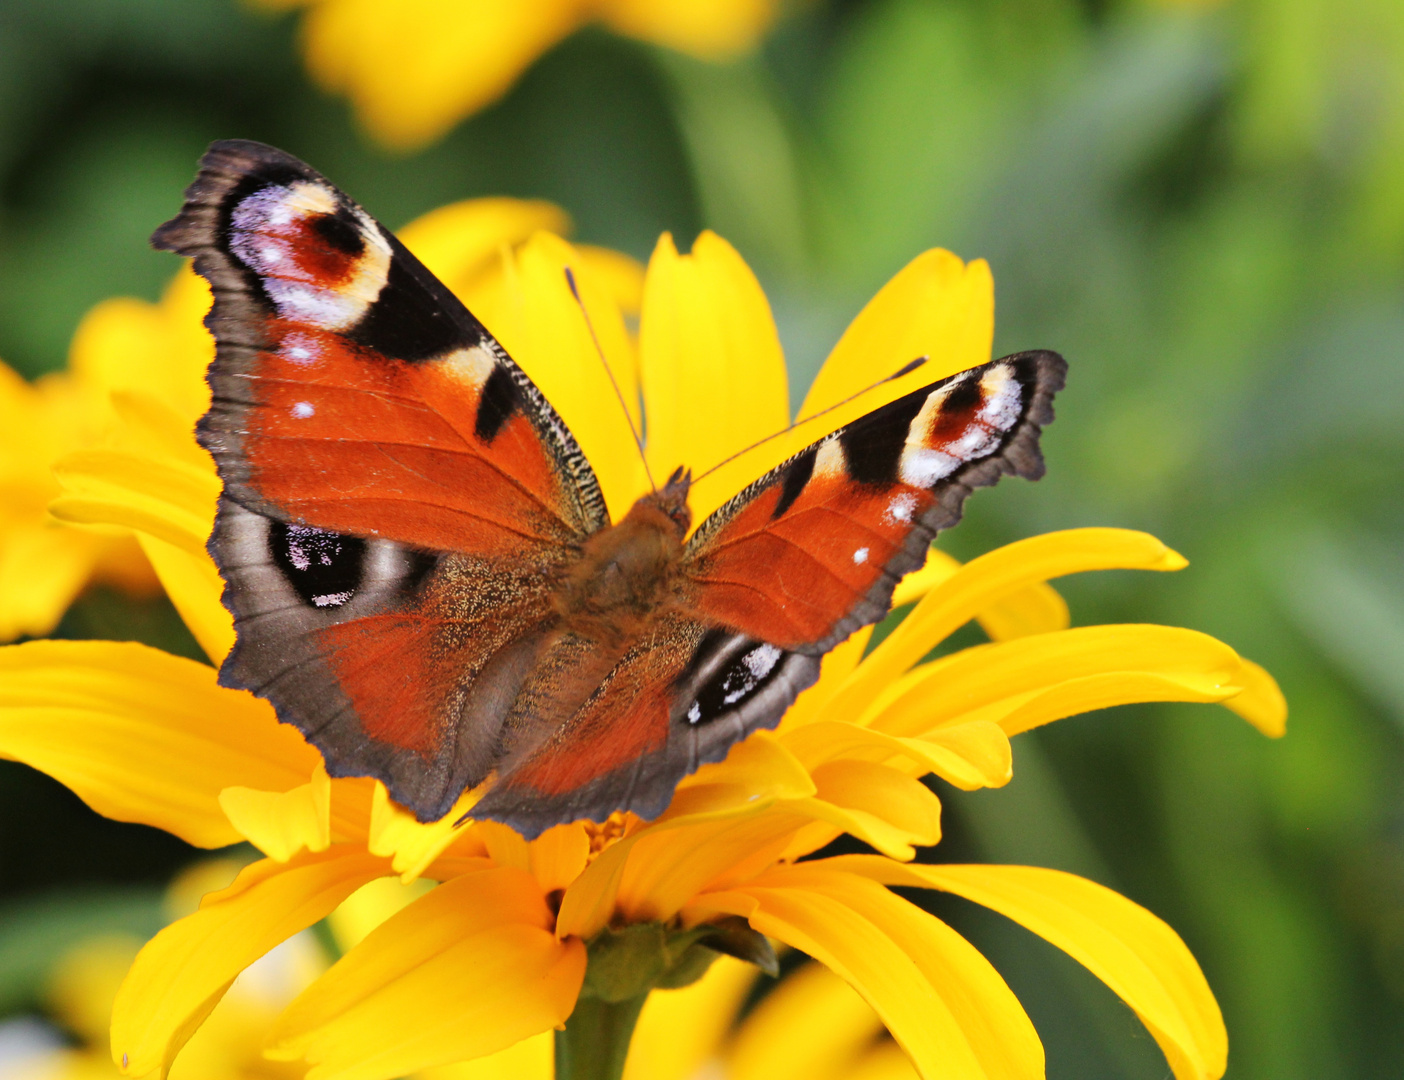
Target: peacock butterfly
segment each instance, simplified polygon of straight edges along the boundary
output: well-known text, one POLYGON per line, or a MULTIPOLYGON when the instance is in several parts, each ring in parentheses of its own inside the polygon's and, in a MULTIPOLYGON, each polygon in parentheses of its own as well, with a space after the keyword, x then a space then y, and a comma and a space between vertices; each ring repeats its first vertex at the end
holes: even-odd
POLYGON ((558 823, 629 810, 647 819, 664 811, 678 781, 758 728, 773 727, 798 694, 816 680, 823 653, 887 612, 896 581, 923 562, 932 535, 958 521, 965 496, 1008 472, 1035 480, 1044 470, 1037 442, 1067 368, 1058 354, 1036 350, 993 361, 913 391, 828 434, 742 490, 690 534, 689 474, 682 470, 612 524, 590 463, 551 404, 480 322, 392 235, 307 164, 261 143, 232 140, 211 145, 179 215, 154 233, 154 246, 190 256, 216 298, 206 322, 218 345, 208 376, 213 401, 196 431, 224 484, 210 545, 238 637, 219 674, 221 684, 259 694, 321 751, 331 776, 373 776, 422 821, 442 819, 465 789, 493 780, 469 815, 504 822, 529 838, 558 823))

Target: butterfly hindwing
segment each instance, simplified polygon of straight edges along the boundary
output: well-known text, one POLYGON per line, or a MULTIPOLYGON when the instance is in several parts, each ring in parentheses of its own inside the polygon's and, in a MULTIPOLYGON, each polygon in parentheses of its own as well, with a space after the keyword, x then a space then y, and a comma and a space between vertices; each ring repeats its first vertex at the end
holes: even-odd
POLYGON ((518 760, 507 763, 499 780, 470 813, 504 822, 530 838, 558 822, 584 818, 600 822, 616 810, 629 810, 648 820, 665 810, 679 781, 705 763, 722 760, 733 744, 758 728, 773 726, 798 695, 818 678, 819 658, 791 652, 701 623, 682 612, 662 612, 647 634, 634 642, 576 714, 518 760))
POLYGON ((210 147, 180 215, 156 232, 155 245, 191 256, 216 297, 207 323, 218 345, 209 376, 213 400, 196 433, 217 464, 225 490, 209 547, 226 580, 225 602, 235 617, 238 643, 221 670, 222 683, 258 692, 321 749, 333 775, 376 775, 425 821, 441 816, 464 786, 484 779, 495 761, 497 729, 526 673, 542 624, 552 617, 548 586, 586 537, 609 522, 595 477, 567 428, 531 381, 467 309, 386 230, 314 170, 283 152, 256 143, 229 140, 210 147))
POLYGON ((1035 480, 1045 471, 1038 444, 1041 427, 1052 420, 1051 398, 1062 386, 1067 364, 1054 352, 1026 352, 991 362, 904 395, 816 442, 748 487, 705 521, 690 539, 684 571, 695 587, 691 597, 701 618, 779 647, 818 655, 887 613, 897 580, 922 564, 933 535, 957 523, 970 490, 992 484, 1005 472, 1035 480))

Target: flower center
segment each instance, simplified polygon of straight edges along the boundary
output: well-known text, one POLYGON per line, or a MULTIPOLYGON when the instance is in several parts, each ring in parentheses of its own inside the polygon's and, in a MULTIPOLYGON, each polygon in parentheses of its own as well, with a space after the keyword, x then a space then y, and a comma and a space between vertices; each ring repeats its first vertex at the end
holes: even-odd
POLYGON ((587 864, 594 861, 605 849, 623 837, 630 825, 630 818, 634 816, 621 811, 614 811, 603 823, 584 822, 584 827, 590 842, 587 864))

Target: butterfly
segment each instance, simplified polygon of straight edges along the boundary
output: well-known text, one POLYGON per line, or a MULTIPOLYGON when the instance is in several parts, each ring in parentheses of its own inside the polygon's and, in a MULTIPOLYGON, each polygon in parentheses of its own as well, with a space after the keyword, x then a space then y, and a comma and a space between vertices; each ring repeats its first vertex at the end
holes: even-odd
POLYGON ((256 693, 321 751, 330 776, 372 776, 422 822, 444 818, 464 791, 491 781, 468 815, 505 823, 530 839, 555 824, 630 811, 648 820, 665 810, 679 781, 757 729, 774 727, 798 694, 817 681, 822 656, 857 629, 884 617, 899 578, 922 564, 934 533, 958 521, 966 495, 1008 473, 1036 480, 1045 470, 1037 441, 1067 367, 1055 352, 1013 354, 917 389, 826 435, 746 487, 690 532, 689 473, 683 468, 612 523, 593 470, 561 416, 488 331, 393 235, 318 173, 294 157, 259 143, 229 139, 210 146, 179 215, 155 232, 153 245, 191 257, 215 296, 206 324, 216 340, 211 403, 195 434, 215 462, 223 485, 209 549, 221 573, 238 640, 219 671, 220 684, 256 693))

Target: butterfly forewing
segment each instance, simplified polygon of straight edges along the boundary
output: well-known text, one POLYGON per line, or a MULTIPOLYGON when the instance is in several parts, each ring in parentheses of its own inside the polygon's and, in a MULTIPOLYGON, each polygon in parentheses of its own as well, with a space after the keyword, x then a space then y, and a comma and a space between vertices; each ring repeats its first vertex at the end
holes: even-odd
POLYGON ((988 486, 1006 472, 1035 480, 1045 471, 1037 440, 1042 426, 1052 420, 1052 397, 1062 386, 1067 364, 1054 352, 1027 352, 997 360, 907 394, 821 439, 755 482, 705 521, 690 540, 688 572, 698 613, 709 623, 726 626, 788 650, 818 655, 887 612, 897 580, 923 563, 932 536, 958 522, 964 501, 973 488, 988 486))
POLYGON ((230 141, 211 146, 180 215, 156 232, 155 245, 191 256, 216 296, 207 324, 216 338, 211 410, 199 422, 198 437, 214 458, 225 488, 210 548, 227 582, 225 601, 235 617, 238 643, 222 668, 221 681, 263 695, 322 750, 333 775, 373 775, 424 819, 442 816, 465 786, 483 780, 496 760, 496 733, 551 611, 550 586, 584 539, 609 521, 595 478, 563 421, 486 330, 398 241, 319 174, 291 156, 257 143, 230 141))

